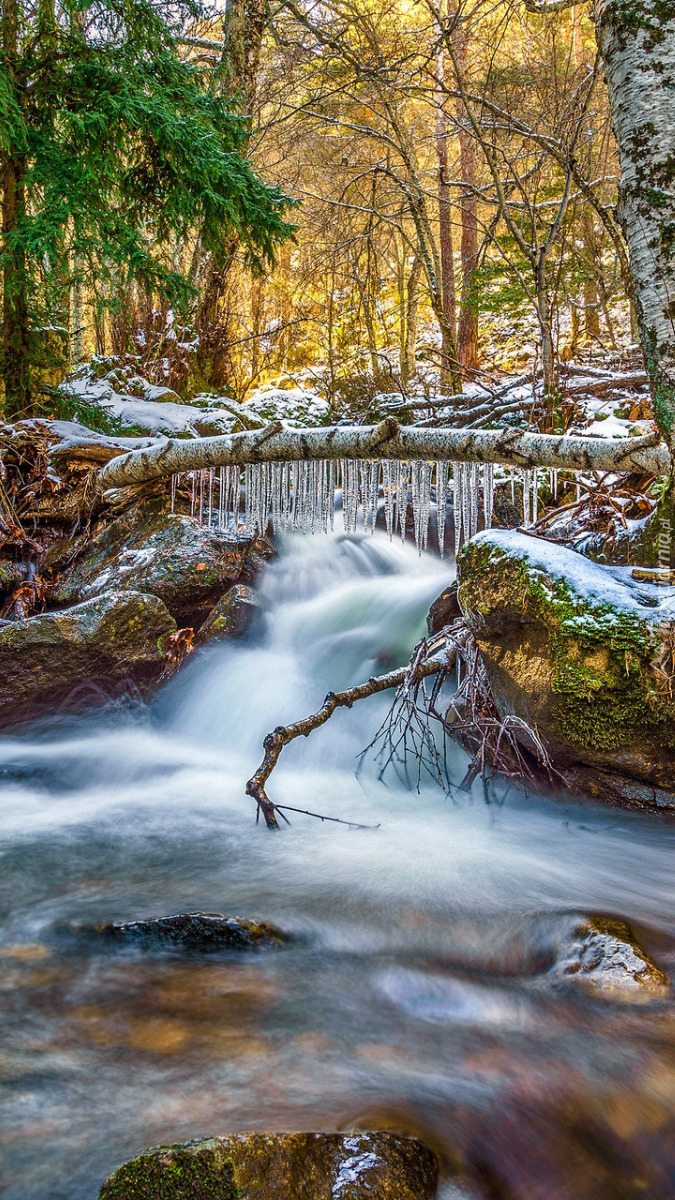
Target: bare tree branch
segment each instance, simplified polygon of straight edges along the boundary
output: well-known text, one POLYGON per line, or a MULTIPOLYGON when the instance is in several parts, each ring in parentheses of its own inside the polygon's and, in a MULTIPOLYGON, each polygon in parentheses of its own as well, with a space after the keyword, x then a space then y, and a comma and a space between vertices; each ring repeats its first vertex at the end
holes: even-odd
MULTIPOLYGON (((265 790, 265 786, 283 748, 299 736, 307 736, 314 730, 325 724, 339 707, 351 708, 355 702, 391 688, 399 688, 411 682, 413 675, 416 682, 428 676, 451 669, 453 664, 448 657, 435 657, 428 660, 411 664, 378 677, 372 677, 366 682, 340 692, 329 692, 317 712, 291 725, 278 727, 265 737, 263 744, 265 753, 263 760, 252 778, 246 783, 246 792, 257 802, 258 811, 262 813, 268 828, 273 829, 279 828, 275 813, 285 806, 279 806, 270 801, 265 790)), ((326 820, 337 818, 319 817, 326 820)), ((320 814, 309 813, 314 817, 320 814)))

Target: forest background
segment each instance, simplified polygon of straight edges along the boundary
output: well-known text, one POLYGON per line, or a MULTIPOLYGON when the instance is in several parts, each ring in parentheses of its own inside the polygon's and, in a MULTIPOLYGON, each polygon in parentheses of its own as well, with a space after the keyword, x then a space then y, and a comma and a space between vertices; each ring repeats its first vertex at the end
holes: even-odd
MULTIPOLYGON (((209 116, 268 189, 252 193, 254 213, 209 207, 209 193, 171 219, 171 192, 156 187, 135 223, 135 253, 115 254, 111 246, 120 229, 83 231, 75 205, 50 253, 26 254, 27 324, 32 331, 33 386, 10 415, 64 415, 55 387, 65 372, 96 355, 102 371, 123 363, 144 378, 173 389, 186 401, 208 393, 245 400, 260 384, 316 386, 331 404, 331 415, 371 413, 374 396, 460 394, 469 382, 495 386, 504 372, 539 376, 544 395, 559 396, 559 366, 579 354, 602 357, 628 350, 638 339, 627 253, 615 213, 619 167, 591 16, 584 5, 544 15, 529 12, 520 0, 414 0, 332 0, 328 6, 304 0, 230 0, 226 9, 177 8, 170 29, 170 48, 209 101, 219 106, 209 116)), ((137 191, 140 170, 133 137, 115 148, 117 174, 106 196, 108 218, 125 205, 124 170, 137 191)), ((44 52, 55 7, 39 3, 27 19, 34 31, 33 55, 44 52)), ((564 404, 545 404, 542 427, 561 431, 569 421, 564 404)), ((45 183, 34 179, 24 198, 28 220, 45 203, 45 183)), ((194 177, 178 183, 195 197, 194 177)), ((54 70, 47 47, 43 77, 54 70)), ((78 21, 98 20, 89 6, 78 21)))

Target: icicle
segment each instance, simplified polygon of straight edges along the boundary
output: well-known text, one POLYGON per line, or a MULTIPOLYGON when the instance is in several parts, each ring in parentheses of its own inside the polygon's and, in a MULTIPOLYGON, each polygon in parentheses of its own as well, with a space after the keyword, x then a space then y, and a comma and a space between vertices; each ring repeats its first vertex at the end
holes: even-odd
POLYGON ((382 461, 382 481, 384 501, 385 521, 387 533, 390 540, 392 540, 394 525, 394 475, 395 477, 394 464, 389 460, 382 461))
POLYGON ((521 473, 523 494, 523 525, 526 529, 531 523, 531 469, 523 469, 521 473))
POLYGON ((511 502, 514 506, 516 502, 515 470, 512 467, 510 473, 511 502))
POLYGON ((359 496, 359 484, 358 461, 348 459, 343 461, 343 516, 345 533, 355 533, 357 528, 359 496))
POLYGON ((213 521, 213 505, 214 483, 214 469, 212 467, 208 469, 208 524, 210 528, 213 521))
POLYGON ((189 476, 191 506, 191 516, 194 517, 195 511, 196 486, 195 477, 196 473, 192 472, 189 476))
POLYGON ((483 469, 483 490, 484 512, 484 523, 485 529, 490 529, 492 524, 494 505, 494 465, 491 463, 485 463, 483 469))
POLYGON ((444 554, 445 524, 446 504, 448 484, 448 462, 439 460, 436 465, 436 502, 437 534, 439 553, 442 558, 444 554))
POLYGON ((379 483, 380 465, 379 461, 374 462, 364 461, 360 463, 360 488, 364 527, 366 531, 370 529, 371 533, 374 533, 377 514, 377 509, 379 493, 379 483))
POLYGON ((532 525, 536 524, 538 518, 539 498, 539 472, 538 468, 534 468, 532 475, 532 525))
POLYGON ((397 465, 396 488, 396 505, 400 534, 402 542, 405 542, 406 535, 408 500, 408 486, 409 464, 405 462, 398 461, 397 465))
POLYGON ((458 551, 463 543, 463 511, 464 507, 463 492, 463 464, 456 462, 452 464, 453 470, 453 507, 455 538, 455 552, 458 551))
POLYGON ((176 485, 177 477, 175 474, 172 474, 171 479, 171 513, 173 514, 175 511, 176 485))

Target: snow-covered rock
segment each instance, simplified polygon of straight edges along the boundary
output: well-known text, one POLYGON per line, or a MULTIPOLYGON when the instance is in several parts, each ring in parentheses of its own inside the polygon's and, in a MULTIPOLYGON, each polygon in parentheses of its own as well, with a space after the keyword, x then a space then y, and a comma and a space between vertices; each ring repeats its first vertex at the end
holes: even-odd
POLYGON ((516 714, 538 730, 555 766, 573 789, 611 801, 649 807, 675 807, 675 588, 632 579, 630 568, 600 566, 572 550, 514 531, 494 530, 480 534, 465 545, 458 559, 460 608, 475 637, 500 714, 516 714))
POLYGON ((254 392, 246 402, 241 403, 226 396, 197 395, 191 404, 183 403, 177 393, 166 387, 152 384, 129 368, 118 366, 102 371, 107 364, 94 360, 69 377, 60 387, 61 396, 70 408, 75 419, 86 425, 96 423, 105 433, 116 434, 124 432, 186 438, 233 433, 262 427, 269 422, 279 420, 294 428, 319 425, 327 420, 329 410, 327 402, 313 389, 263 387, 254 392))

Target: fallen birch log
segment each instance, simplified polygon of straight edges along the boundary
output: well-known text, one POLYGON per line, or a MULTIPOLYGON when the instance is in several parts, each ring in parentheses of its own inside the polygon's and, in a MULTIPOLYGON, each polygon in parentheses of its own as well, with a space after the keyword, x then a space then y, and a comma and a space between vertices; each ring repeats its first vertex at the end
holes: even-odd
POLYGON ((353 459, 362 460, 445 461, 472 463, 497 463, 523 469, 540 467, 609 472, 632 471, 655 476, 669 475, 672 467, 670 452, 657 433, 639 438, 614 439, 524 432, 514 429, 486 430, 403 427, 391 416, 376 426, 333 426, 298 430, 284 428, 280 421, 261 430, 190 440, 166 440, 147 449, 139 449, 112 459, 98 472, 103 489, 124 487, 175 474, 210 468, 268 462, 353 459))

